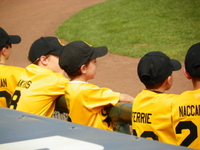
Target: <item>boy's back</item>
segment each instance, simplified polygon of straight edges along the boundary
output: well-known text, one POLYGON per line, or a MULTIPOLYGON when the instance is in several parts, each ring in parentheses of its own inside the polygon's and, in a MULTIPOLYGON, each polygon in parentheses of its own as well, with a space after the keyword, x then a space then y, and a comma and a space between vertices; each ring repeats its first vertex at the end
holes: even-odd
POLYGON ((11 54, 12 48, 12 44, 17 44, 21 42, 21 37, 17 35, 8 35, 8 34, 5 30, 0 27, 0 68, 1 72, 0 77, 0 106, 3 107, 9 107, 10 101, 11 101, 11 97, 17 84, 20 75, 23 70, 23 68, 16 67, 12 66, 8 66, 7 67, 6 62, 9 58, 11 54))
POLYGON ((66 87, 66 91, 67 91, 65 96, 66 100, 68 100, 69 107, 70 113, 69 111, 69 116, 72 120, 72 122, 90 126, 107 130, 112 130, 113 126, 109 118, 106 109, 105 111, 105 106, 108 105, 114 105, 118 102, 119 96, 121 94, 112 91, 112 90, 105 88, 100 88, 97 86, 86 82, 76 81, 72 81, 68 83, 66 87))
POLYGON ((199 128, 200 126, 200 89, 199 89, 192 91, 188 91, 184 92, 176 98, 172 105, 173 126, 176 134, 176 138, 178 145, 186 146, 192 148, 196 148, 200 149, 200 143, 198 139, 200 132, 199 128))
POLYGON ((55 107, 55 99, 59 96, 64 94, 64 89, 66 81, 67 82, 65 77, 61 74, 59 73, 54 73, 52 70, 48 69, 32 64, 28 66, 27 66, 25 71, 22 74, 15 90, 10 108, 14 108, 14 109, 31 113, 40 115, 45 116, 51 117, 55 107))
POLYGON ((188 148, 200 149, 200 131, 199 126, 200 128, 200 43, 196 43, 189 48, 185 57, 185 61, 184 62, 185 66, 184 71, 185 77, 190 80, 191 80, 193 86, 193 90, 188 91, 190 90, 184 92, 181 94, 173 101, 172 106, 172 119, 174 131, 176 136, 177 144, 180 145, 190 147, 188 148))
POLYGON ((171 104, 173 100, 177 95, 169 94, 164 94, 165 91, 171 88, 173 81, 173 77, 172 72, 181 69, 181 63, 176 60, 170 58, 162 52, 154 51, 156 52, 150 52, 143 56, 140 60, 138 66, 138 75, 141 81, 145 86, 147 90, 144 90, 135 97, 134 102, 132 108, 132 122, 133 134, 142 137, 148 138, 171 144, 176 144, 175 135, 173 131, 171 119, 171 104))
POLYGON ((0 68, 1 72, 0 77, 0 106, 3 107, 9 107, 11 97, 15 90, 15 88, 19 80, 19 78, 24 69, 22 68, 0 64, 0 68))
POLYGON ((172 144, 176 144, 175 135, 174 136, 171 120, 171 103, 173 100, 177 95, 161 93, 158 93, 147 90, 144 90, 136 96, 134 100, 132 116, 132 120, 133 120, 132 126, 134 134, 135 135, 159 141, 172 144))

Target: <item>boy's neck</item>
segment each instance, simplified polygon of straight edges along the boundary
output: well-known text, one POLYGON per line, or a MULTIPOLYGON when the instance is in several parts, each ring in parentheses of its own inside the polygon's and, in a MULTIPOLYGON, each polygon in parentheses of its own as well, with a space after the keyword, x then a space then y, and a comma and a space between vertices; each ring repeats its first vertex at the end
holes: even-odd
POLYGON ((0 55, 0 64, 5 64, 6 62, 6 60, 4 56, 0 55))
POLYGON ((192 80, 193 86, 193 90, 196 90, 200 88, 200 81, 194 80, 192 80))
POLYGON ((163 93, 167 90, 165 88, 159 87, 161 88, 150 89, 146 89, 151 91, 154 92, 159 93, 163 93))
POLYGON ((85 77, 81 75, 79 76, 78 76, 71 80, 72 81, 78 81, 87 82, 87 79, 83 78, 85 77))

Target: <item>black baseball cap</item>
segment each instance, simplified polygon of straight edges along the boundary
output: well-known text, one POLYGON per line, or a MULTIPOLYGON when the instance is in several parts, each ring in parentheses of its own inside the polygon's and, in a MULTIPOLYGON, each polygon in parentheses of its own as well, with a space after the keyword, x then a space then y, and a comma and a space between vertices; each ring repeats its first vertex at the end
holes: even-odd
POLYGON ((17 44, 21 42, 21 37, 17 35, 8 35, 8 34, 5 30, 0 27, 0 48, 5 46, 7 44, 17 44))
POLYGON ((187 54, 186 52, 185 61, 185 68, 188 73, 193 77, 200 77, 200 43, 197 43, 193 45, 189 48, 187 54))
POLYGON ((47 54, 57 55, 59 56, 61 52, 64 47, 64 43, 63 45, 62 43, 58 38, 54 37, 40 37, 42 38, 37 39, 31 46, 29 51, 28 58, 32 63, 34 62, 43 55, 49 55, 47 54))
POLYGON ((87 42, 81 41, 75 41, 66 45, 63 50, 60 56, 59 60, 59 64, 62 69, 65 70, 66 73, 71 73, 77 70, 84 64, 90 60, 96 58, 101 57, 107 54, 108 50, 107 47, 103 46, 101 47, 93 47, 86 43, 87 42))
POLYGON ((154 85, 157 83, 164 81, 168 76, 172 74, 172 71, 176 71, 181 69, 181 67, 182 67, 180 62, 174 59, 170 59, 168 56, 161 52, 157 51, 153 51, 146 54, 140 59, 137 70, 139 78, 140 78, 141 82, 142 82, 145 84, 154 85))

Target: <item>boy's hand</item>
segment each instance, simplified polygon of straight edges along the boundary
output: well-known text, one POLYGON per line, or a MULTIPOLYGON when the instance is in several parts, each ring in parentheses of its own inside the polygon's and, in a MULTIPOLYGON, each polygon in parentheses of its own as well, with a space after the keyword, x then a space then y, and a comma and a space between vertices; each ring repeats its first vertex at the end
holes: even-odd
POLYGON ((134 99, 133 97, 127 94, 120 94, 119 102, 133 103, 134 99))

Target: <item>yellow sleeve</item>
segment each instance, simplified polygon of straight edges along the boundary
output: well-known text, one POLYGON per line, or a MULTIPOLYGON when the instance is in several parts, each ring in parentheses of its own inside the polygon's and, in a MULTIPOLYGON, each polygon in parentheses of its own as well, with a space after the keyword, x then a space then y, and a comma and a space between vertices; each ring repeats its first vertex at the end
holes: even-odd
POLYGON ((120 94, 121 93, 115 92, 114 92, 111 90, 107 88, 100 88, 96 86, 92 86, 89 90, 88 88, 85 92, 84 90, 82 91, 83 95, 83 96, 87 97, 86 101, 84 102, 86 103, 85 106, 89 109, 90 109, 95 112, 100 110, 99 109, 99 107, 103 107, 107 105, 113 105, 113 106, 117 104, 119 100, 120 94))

